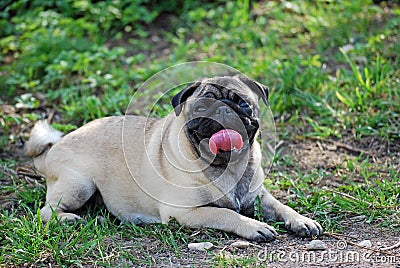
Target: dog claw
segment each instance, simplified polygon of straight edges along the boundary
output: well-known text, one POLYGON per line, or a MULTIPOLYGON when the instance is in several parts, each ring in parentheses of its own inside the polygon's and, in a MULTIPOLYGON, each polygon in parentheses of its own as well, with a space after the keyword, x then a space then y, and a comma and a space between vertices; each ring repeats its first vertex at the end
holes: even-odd
POLYGON ((317 222, 301 215, 286 223, 286 228, 301 237, 316 237, 322 234, 323 232, 321 225, 317 222))
POLYGON ((272 232, 271 233, 269 229, 268 232, 262 231, 258 231, 258 235, 259 234, 261 235, 259 236, 255 239, 257 242, 269 242, 274 240, 275 238, 275 236, 272 232))

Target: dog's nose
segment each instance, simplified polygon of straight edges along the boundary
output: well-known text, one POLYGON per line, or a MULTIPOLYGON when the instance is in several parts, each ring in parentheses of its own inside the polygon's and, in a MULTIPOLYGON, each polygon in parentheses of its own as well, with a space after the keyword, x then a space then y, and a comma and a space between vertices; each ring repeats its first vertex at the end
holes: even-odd
POLYGON ((220 106, 222 107, 218 107, 216 111, 216 114, 228 114, 232 112, 230 108, 226 106, 220 106))

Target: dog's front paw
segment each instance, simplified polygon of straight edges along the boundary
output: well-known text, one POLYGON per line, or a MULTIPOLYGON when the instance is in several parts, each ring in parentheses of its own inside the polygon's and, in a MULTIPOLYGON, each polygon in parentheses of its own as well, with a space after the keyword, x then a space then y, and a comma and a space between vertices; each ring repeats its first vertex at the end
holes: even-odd
POLYGON ((254 220, 252 220, 247 222, 243 229, 245 229, 244 232, 239 232, 238 234, 243 237, 249 240, 251 240, 259 242, 268 242, 274 240, 278 234, 273 227, 265 223, 254 220))
POLYGON ((70 225, 72 225, 76 223, 83 223, 84 221, 81 217, 75 214, 71 213, 57 213, 57 218, 58 218, 60 222, 64 222, 70 225))
POLYGON ((298 215, 295 216, 289 219, 285 222, 285 225, 287 229, 293 232, 297 235, 301 237, 315 237, 321 235, 323 232, 321 225, 317 222, 311 219, 304 216, 298 214, 298 215))

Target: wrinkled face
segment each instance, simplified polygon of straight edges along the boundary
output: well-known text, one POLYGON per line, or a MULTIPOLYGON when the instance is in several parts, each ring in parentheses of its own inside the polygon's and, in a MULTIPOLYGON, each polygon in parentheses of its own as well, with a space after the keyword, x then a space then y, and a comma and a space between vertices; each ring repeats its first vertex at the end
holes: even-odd
POLYGON ((252 94, 249 96, 242 95, 238 92, 218 85, 207 84, 194 96, 188 99, 185 105, 186 127, 186 134, 193 146, 197 154, 201 156, 215 165, 227 164, 229 161, 233 162, 240 159, 242 154, 249 150, 255 138, 259 128, 259 110, 256 95, 252 94))

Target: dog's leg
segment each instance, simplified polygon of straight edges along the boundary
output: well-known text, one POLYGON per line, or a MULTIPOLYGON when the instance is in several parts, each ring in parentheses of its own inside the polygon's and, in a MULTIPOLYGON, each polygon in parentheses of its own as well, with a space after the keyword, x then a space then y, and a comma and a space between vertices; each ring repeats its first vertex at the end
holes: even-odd
POLYGON ((161 223, 160 219, 156 217, 151 216, 140 213, 130 213, 117 217, 119 218, 123 221, 124 221, 132 223, 136 225, 143 225, 157 223, 161 223))
POLYGON ((56 180, 47 181, 46 205, 41 210, 41 215, 43 222, 48 222, 51 218, 52 214, 55 213, 58 219, 61 221, 73 222, 82 218, 77 215, 69 212, 73 211, 83 206, 86 202, 94 193, 96 189, 93 181, 77 174, 69 174, 68 177, 61 177, 56 180))
POLYGON ((291 208, 281 203, 276 199, 267 191, 266 192, 265 188, 261 196, 263 210, 264 220, 272 220, 283 221, 287 229, 293 232, 302 237, 309 237, 321 235, 323 231, 321 225, 317 222, 313 220, 301 215, 291 208))
POLYGON ((169 208, 162 211, 162 222, 167 223, 170 218, 174 218, 181 224, 183 224, 191 228, 212 228, 230 232, 250 240, 262 242, 270 241, 276 238, 277 233, 274 228, 265 223, 255 220, 239 214, 232 210, 224 208, 208 207, 197 207, 199 208, 187 209, 169 208))

